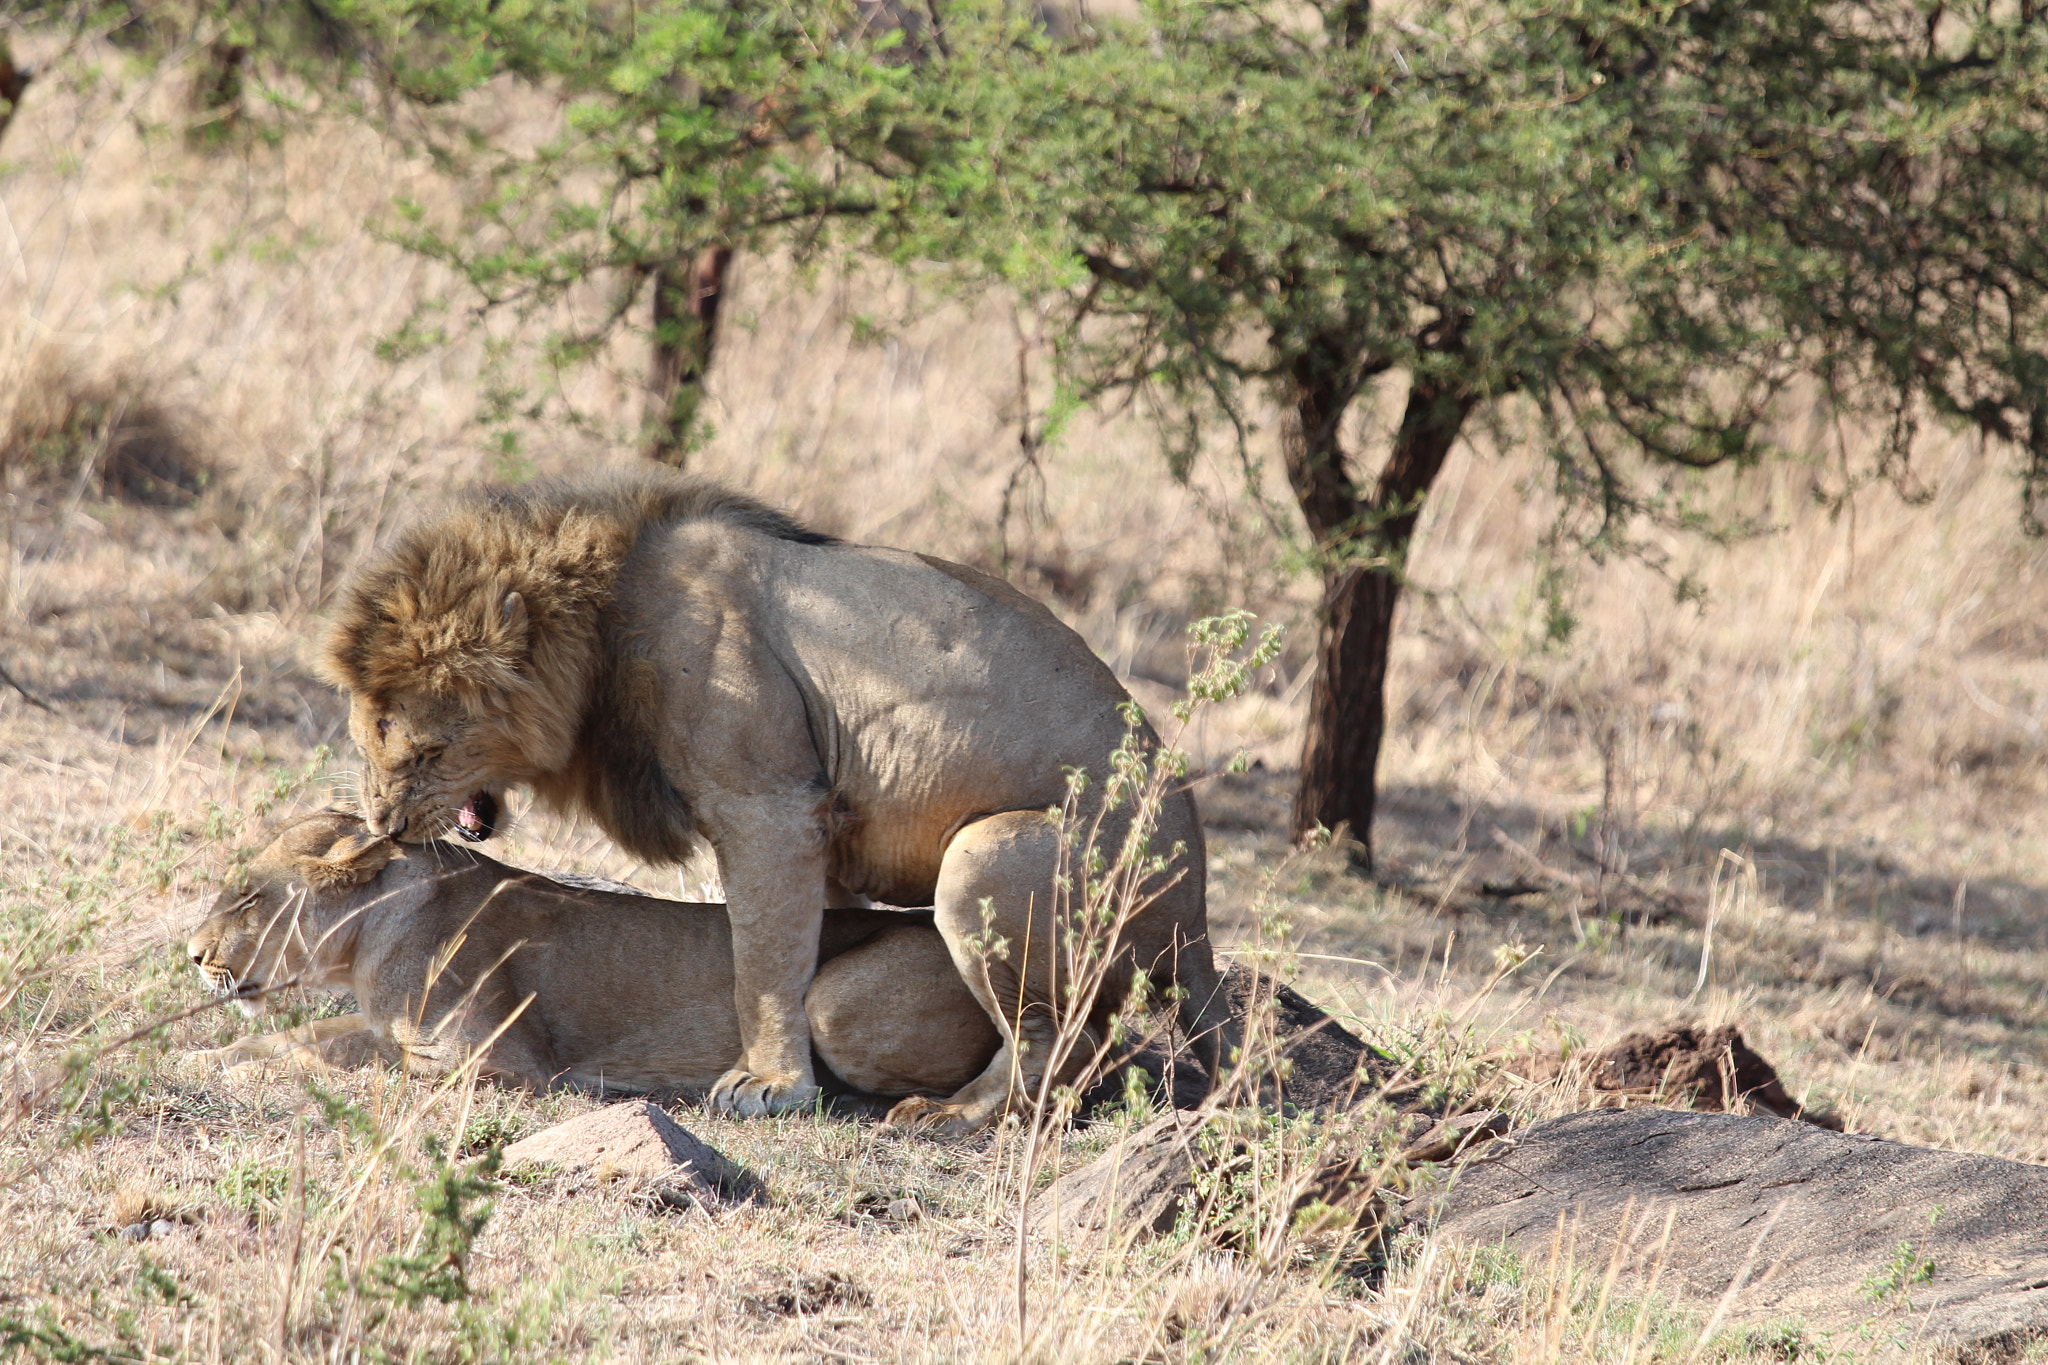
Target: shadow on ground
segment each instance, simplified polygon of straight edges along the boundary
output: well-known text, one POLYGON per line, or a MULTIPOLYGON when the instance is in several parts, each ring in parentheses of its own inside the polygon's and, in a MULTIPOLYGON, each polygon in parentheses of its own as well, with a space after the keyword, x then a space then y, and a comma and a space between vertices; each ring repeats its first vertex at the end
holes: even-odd
MULTIPOLYGON (((1644 827, 1619 832, 1603 859, 1603 830, 1525 804, 1467 800, 1443 789, 1406 786, 1382 790, 1375 839, 1378 883, 1437 905, 1439 913, 1458 916, 1612 919, 1624 925, 1668 923, 1705 927, 1717 863, 1724 881, 1753 865, 1763 896, 1788 908, 1875 922, 1911 938, 1963 937, 2004 948, 2048 948, 2048 887, 2006 878, 1967 878, 1907 868, 1880 849, 1831 847, 1756 836, 1737 827, 1706 827, 1684 836, 1644 827), (1743 862, 1723 861, 1724 848, 1743 862)), ((1227 838, 1249 836, 1277 842, 1285 837, 1294 773, 1260 767, 1249 773, 1210 780, 1199 791, 1205 825, 1227 838)))

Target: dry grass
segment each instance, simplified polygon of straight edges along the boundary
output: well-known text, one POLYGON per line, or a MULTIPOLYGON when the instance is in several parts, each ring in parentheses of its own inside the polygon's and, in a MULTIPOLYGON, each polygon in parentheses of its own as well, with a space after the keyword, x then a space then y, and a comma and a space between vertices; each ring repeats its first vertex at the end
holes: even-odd
MULTIPOLYGON (((1928 441, 1929 507, 1874 494, 1832 519, 1806 496, 1813 468, 1701 484, 1700 497, 1774 521, 1779 534, 1723 552, 1676 539, 1663 548, 1710 589, 1705 610, 1675 606, 1662 578, 1625 563, 1580 572, 1568 645, 1543 643, 1543 476, 1521 453, 1461 449, 1427 515, 1395 670, 1382 887, 1347 876, 1334 856, 1289 857, 1278 834, 1300 716, 1306 585, 1284 582, 1222 459, 1173 489, 1134 420, 1091 419, 1015 483, 1018 356, 1037 367, 1032 322, 999 302, 933 302, 897 281, 828 277, 804 292, 771 262, 743 265, 701 464, 837 531, 1000 566, 1063 611, 1153 704, 1181 680, 1180 623, 1218 605, 1245 604, 1298 629, 1262 690, 1209 716, 1191 739, 1203 762, 1244 745, 1263 767, 1207 788, 1215 920, 1242 947, 1263 923, 1290 924, 1302 988, 1441 1081, 1488 1086, 1541 1113, 1573 1099, 1496 1075, 1501 1055, 1598 1043, 1677 1013, 1739 1025, 1800 1095, 1865 1128, 1920 1142, 2048 1161, 2048 969, 2043 969, 2042 720, 2048 713, 2048 637, 2037 617, 2042 549, 2022 539, 2000 456, 1964 439, 1928 441), (1479 990, 1506 959, 1526 961, 1490 995, 1479 990)), ((419 498, 500 467, 479 440, 480 335, 388 362, 375 343, 449 283, 364 227, 391 187, 434 195, 424 169, 364 130, 317 122, 202 158, 181 137, 177 68, 151 76, 102 50, 47 73, 0 147, 0 414, 4 412, 0 664, 57 712, 0 692, 0 1054, 20 1084, 199 1000, 176 949, 267 805, 315 800, 343 737, 340 707, 303 669, 303 645, 336 581, 419 498), (141 414, 203 474, 182 497, 144 502, 103 463, 141 414)), ((173 1054, 231 1036, 239 1022, 205 1011, 99 1057, 49 1103, 1 1120, 0 1334, 34 1324, 125 1356, 180 1359, 837 1357, 1008 1358, 1017 1354, 1003 1152, 889 1138, 844 1120, 686 1121, 765 1178, 773 1202, 711 1216, 664 1213, 627 1191, 505 1186, 477 1248, 467 1303, 395 1304, 366 1270, 422 1233, 416 1184, 436 1168, 418 1141, 525 1131, 588 1101, 429 1088, 369 1072, 324 1081, 369 1127, 324 1114, 292 1077, 195 1074, 173 1054), (171 1226, 139 1245, 112 1235, 147 1212, 171 1226), (906 1225, 869 1213, 906 1194, 929 1214, 906 1225)), ((1033 1253, 1034 1355, 1063 1359, 1687 1359, 1704 1319, 1655 1307, 1609 1302, 1558 1272, 1410 1241, 1380 1280, 1180 1243, 1113 1260, 1033 1253)), ((556 472, 607 459, 639 412, 630 352, 567 385, 585 424, 531 423, 518 462, 556 472)), ((632 867, 591 830, 528 820, 507 856, 677 888, 676 874, 632 867)), ((1071 1165, 1113 1138, 1085 1131, 1057 1159, 1071 1165)), ((1837 433, 1813 430, 1818 469, 1837 433)))

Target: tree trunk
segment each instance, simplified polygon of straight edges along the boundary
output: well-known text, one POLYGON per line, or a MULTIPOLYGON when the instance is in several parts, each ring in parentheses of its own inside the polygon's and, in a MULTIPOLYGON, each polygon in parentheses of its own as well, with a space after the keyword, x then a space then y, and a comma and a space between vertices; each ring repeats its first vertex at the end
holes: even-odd
POLYGON ((1412 384, 1404 416, 1385 467, 1368 499, 1352 496, 1337 435, 1342 405, 1332 408, 1332 398, 1349 398, 1330 386, 1301 386, 1286 435, 1288 473, 1318 549, 1328 558, 1314 681, 1292 822, 1297 839, 1322 829, 1347 831, 1357 844, 1356 862, 1371 867, 1377 762, 1385 731, 1385 681, 1394 618, 1408 550, 1424 499, 1474 401, 1436 381, 1412 384))
POLYGON ((245 71, 250 47, 221 37, 208 45, 203 63, 195 74, 190 103, 198 116, 186 128, 187 143, 195 147, 216 146, 229 136, 241 118, 245 71))
POLYGON ((654 272, 653 326, 654 342, 647 397, 644 454, 650 459, 681 468, 687 457, 689 433, 702 400, 716 341, 719 310, 733 254, 729 247, 717 246, 699 251, 683 273, 665 265, 654 272))
POLYGON ((0 137, 3 137, 16 112, 33 75, 28 69, 17 65, 13 59, 10 46, 4 37, 0 37, 0 137))
POLYGON ((1312 834, 1318 828, 1348 832, 1359 847, 1358 860, 1370 868, 1372 860, 1371 834, 1376 794, 1376 765, 1385 730, 1384 683, 1400 579, 1390 568, 1351 566, 1325 574, 1316 663, 1293 818, 1296 838, 1312 834))

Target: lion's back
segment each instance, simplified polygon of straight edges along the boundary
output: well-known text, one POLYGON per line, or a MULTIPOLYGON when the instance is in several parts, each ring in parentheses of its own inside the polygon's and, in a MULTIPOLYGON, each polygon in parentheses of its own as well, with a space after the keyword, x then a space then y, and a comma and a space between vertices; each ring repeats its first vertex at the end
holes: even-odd
MULTIPOLYGON (((757 618, 749 622, 803 695, 803 714, 835 807, 835 875, 893 903, 918 904, 928 897, 949 834, 977 815, 1057 805, 1065 795, 1069 769, 1087 770, 1100 783, 1110 754, 1128 733, 1126 690, 1081 637, 1042 605, 988 574, 935 558, 896 550, 843 544, 805 545, 753 538, 746 551, 758 557, 742 594, 722 582, 704 591, 721 594, 721 609, 740 599, 757 618)), ((731 549, 709 553, 706 535, 681 535, 670 544, 671 570, 653 579, 681 585, 695 572, 717 577, 731 549)), ((692 606, 642 600, 632 608, 657 629, 659 612, 692 606)), ((709 719, 683 714, 670 719, 687 730, 709 719)))
POLYGON ((1110 668, 1045 607, 992 576, 922 555, 860 547, 835 547, 784 553, 807 569, 790 595, 792 653, 842 725, 882 761, 947 768, 982 790, 1005 789, 1027 802, 1059 798, 1064 766, 1098 768, 1126 731, 1119 707, 1130 699, 1110 668))

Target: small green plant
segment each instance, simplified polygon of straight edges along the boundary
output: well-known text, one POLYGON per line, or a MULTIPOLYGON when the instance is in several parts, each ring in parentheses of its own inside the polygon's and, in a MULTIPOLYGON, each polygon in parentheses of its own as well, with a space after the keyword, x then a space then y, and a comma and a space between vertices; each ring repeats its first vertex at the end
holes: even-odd
POLYGON ((94 1346, 65 1330, 46 1306, 40 1309, 33 1320, 9 1315, 0 1315, 0 1359, 15 1359, 63 1362, 67 1365, 90 1365, 94 1362, 103 1362, 107 1365, 124 1365, 140 1357, 132 1350, 94 1346))
POLYGON ((1931 1282, 1936 1271, 1936 1262, 1918 1250, 1910 1239, 1903 1239, 1895 1246, 1891 1262, 1863 1282, 1862 1290, 1868 1299, 1881 1304, 1897 1298, 1901 1306, 1910 1307, 1910 1295, 1913 1288, 1931 1282))
MULTIPOLYGON (((98 1346, 66 1329, 49 1304, 38 1305, 33 1318, 0 1313, 0 1360, 52 1361, 70 1365, 125 1365, 154 1357, 155 1353, 143 1344, 134 1309, 104 1302, 97 1288, 89 1293, 90 1316, 111 1326, 118 1345, 98 1346)), ((145 1257, 138 1260, 134 1286, 138 1297, 175 1306, 191 1307, 198 1301, 167 1271, 145 1257)))
POLYGON ((457 1153, 461 1157, 474 1158, 499 1149, 516 1141, 527 1131, 529 1124, 524 1116, 514 1113, 499 1112, 472 1116, 464 1129, 457 1153))
POLYGON ((254 1157, 242 1157, 214 1182, 214 1191, 224 1204, 253 1216, 276 1212, 282 1207, 290 1188, 292 1172, 285 1166, 267 1164, 254 1157))
POLYGON ((1794 1362, 1821 1358, 1826 1354, 1824 1344, 1815 1340, 1805 1327, 1797 1323, 1784 1323, 1751 1329, 1740 1336, 1737 1348, 1743 1354, 1773 1361, 1794 1362))
POLYGON ((418 1203, 426 1215, 425 1224, 408 1251, 380 1257, 371 1267, 371 1276, 393 1302, 411 1308, 427 1300, 451 1304, 468 1300, 470 1289, 467 1272, 474 1243, 491 1217, 494 1208, 487 1201, 499 1163, 497 1150, 489 1150, 473 1165, 460 1165, 448 1159, 440 1141, 429 1134, 422 1146, 434 1169, 419 1179, 418 1203))
POLYGON ((167 1304, 188 1306, 196 1302, 194 1296, 184 1289, 174 1275, 144 1256, 137 1264, 136 1281, 138 1289, 147 1291, 167 1304))
POLYGON ((372 1158, 390 1160, 394 1176, 412 1185, 425 1220, 403 1250, 371 1259, 365 1274, 349 1277, 338 1265, 331 1267, 327 1294, 331 1300, 351 1295, 387 1307, 413 1308, 429 1301, 459 1305, 470 1298, 468 1272, 473 1245, 494 1212, 487 1198, 497 1188, 498 1150, 490 1146, 477 1161, 465 1163, 434 1134, 421 1136, 418 1148, 427 1161, 424 1169, 398 1155, 396 1139, 363 1107, 315 1083, 308 1090, 332 1128, 368 1148, 372 1158))
POLYGON ((1380 1200, 1387 1132, 1373 1113, 1361 1111, 1348 1122, 1334 1122, 1327 1116, 1240 1111, 1204 1129, 1197 1141, 1204 1155, 1174 1233, 1177 1238, 1230 1248, 1270 1271, 1309 1257, 1343 1268, 1380 1260, 1380 1200))

